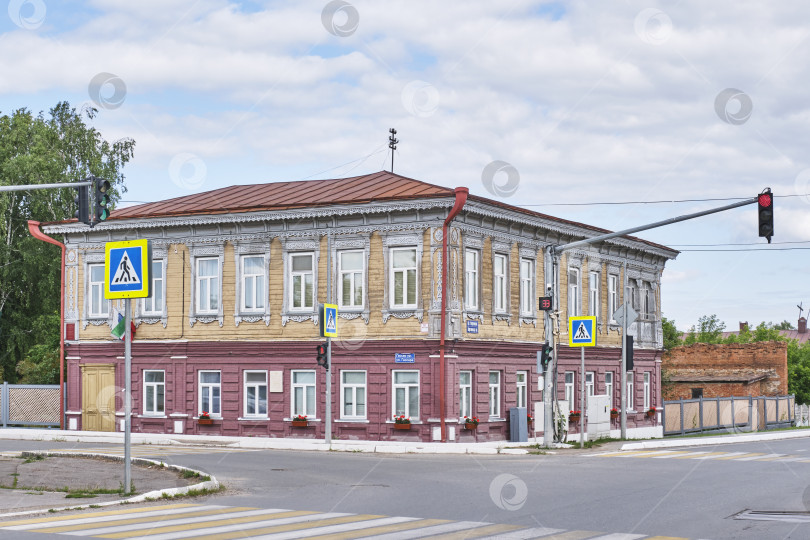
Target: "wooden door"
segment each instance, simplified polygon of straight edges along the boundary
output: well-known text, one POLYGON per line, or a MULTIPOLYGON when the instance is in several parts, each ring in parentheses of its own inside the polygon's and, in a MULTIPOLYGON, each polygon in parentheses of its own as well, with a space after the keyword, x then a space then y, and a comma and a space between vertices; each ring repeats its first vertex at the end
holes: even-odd
POLYGON ((113 364, 86 364, 81 366, 82 374, 82 429, 90 431, 106 431, 111 432, 115 430, 115 398, 117 391, 115 384, 115 370, 113 364))

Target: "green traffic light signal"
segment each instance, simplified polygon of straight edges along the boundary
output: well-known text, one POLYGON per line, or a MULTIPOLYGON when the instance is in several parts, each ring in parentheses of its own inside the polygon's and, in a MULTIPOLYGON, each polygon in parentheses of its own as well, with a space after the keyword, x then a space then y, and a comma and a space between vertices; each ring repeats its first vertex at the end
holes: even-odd
POLYGON ((92 177, 92 181, 95 188, 95 223, 102 222, 109 218, 110 212, 109 205, 110 201, 110 197, 109 193, 111 186, 108 180, 102 178, 92 177))

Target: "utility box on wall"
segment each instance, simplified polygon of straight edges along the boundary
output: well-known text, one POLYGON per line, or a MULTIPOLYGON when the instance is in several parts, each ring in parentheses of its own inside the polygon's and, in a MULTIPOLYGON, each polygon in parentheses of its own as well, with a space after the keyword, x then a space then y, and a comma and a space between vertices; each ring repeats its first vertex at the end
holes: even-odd
POLYGON ((528 428, 527 409, 524 407, 514 407, 510 409, 510 442, 528 442, 528 428))
POLYGON ((603 395, 588 396, 587 411, 587 431, 589 440, 597 439, 601 437, 609 437, 610 433, 610 396, 603 395))

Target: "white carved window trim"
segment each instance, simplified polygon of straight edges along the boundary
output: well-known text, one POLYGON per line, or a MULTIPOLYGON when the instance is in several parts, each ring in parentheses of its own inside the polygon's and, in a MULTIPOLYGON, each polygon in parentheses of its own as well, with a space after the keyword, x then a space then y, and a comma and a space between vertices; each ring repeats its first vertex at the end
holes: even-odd
POLYGON ((520 249, 519 270, 518 276, 519 284, 519 325, 526 324, 533 324, 536 328, 537 318, 536 308, 537 266, 537 250, 524 247, 520 249), (523 275, 524 262, 529 264, 529 274, 527 278, 523 275), (528 291, 524 289, 528 287, 528 291))
POLYGON ((510 269, 510 246, 507 244, 497 244, 493 241, 492 246, 492 286, 493 290, 492 297, 492 322, 499 321, 506 321, 508 325, 511 323, 510 300, 511 282, 510 278, 511 274, 510 269), (499 309, 496 304, 496 297, 495 290, 496 288, 495 259, 498 255, 504 257, 504 307, 499 309))
POLYGON ((481 311, 481 271, 481 261, 480 250, 471 248, 465 248, 464 253, 464 308, 467 313, 477 313, 481 311), (470 268, 468 256, 473 259, 472 269, 470 268))
POLYGON ((620 299, 620 293, 621 289, 620 280, 620 275, 617 273, 610 273, 609 270, 608 279, 608 314, 609 324, 615 326, 619 324, 612 317, 621 304, 620 299))
POLYGON ((589 316, 593 316, 597 317, 597 326, 602 322, 601 311, 601 272, 597 270, 590 270, 588 276, 588 310, 589 316))
POLYGON ((144 308, 145 303, 145 299, 135 302, 135 310, 134 323, 137 328, 141 324, 152 324, 161 323, 164 329, 167 327, 168 318, 167 303, 167 275, 168 253, 166 249, 152 249, 152 263, 161 263, 161 276, 157 276, 150 270, 150 279, 154 279, 151 285, 152 300, 155 296, 155 280, 160 278, 163 295, 161 304, 157 310, 147 312, 144 308))
POLYGON ((223 288, 224 246, 195 246, 191 245, 189 249, 190 257, 190 262, 191 284, 189 292, 190 297, 189 308, 189 323, 191 327, 197 322, 207 324, 217 321, 222 328, 224 320, 222 286, 223 288), (219 275, 218 283, 219 291, 219 302, 217 310, 210 313, 198 313, 197 310, 197 259, 217 258, 219 275))
POLYGON ((404 235, 386 234, 382 236, 385 279, 382 313, 384 325, 392 317, 400 319, 414 317, 421 323, 424 315, 423 302, 422 264, 423 254, 423 235, 418 233, 404 235), (416 306, 400 307, 392 307, 393 293, 392 287, 393 279, 391 268, 391 251, 397 248, 416 248, 416 306))
POLYGON ((243 245, 235 244, 234 249, 236 276, 235 287, 235 304, 234 321, 237 328, 241 322, 253 323, 262 321, 269 327, 271 315, 269 297, 269 264, 270 260, 269 247, 265 245, 247 244, 243 245), (264 307, 254 310, 245 310, 243 306, 244 302, 243 294, 244 284, 244 257, 262 257, 264 296, 264 307))
MULTIPOLYGON (((528 403, 528 387, 529 371, 516 371, 516 406, 526 408, 528 403)), ((527 413, 530 414, 532 413, 527 408, 527 413)))
POLYGON ((85 265, 85 282, 86 286, 85 293, 86 319, 93 321, 107 322, 111 318, 112 308, 111 304, 104 296, 104 278, 101 282, 92 280, 92 268, 101 267, 103 277, 104 269, 104 262, 94 262, 88 261, 85 265), (106 306, 106 313, 102 312, 93 312, 92 309, 94 284, 98 286, 97 289, 100 295, 100 306, 106 306))
POLYGON ((567 317, 580 316, 581 314, 581 267, 570 264, 567 269, 567 282, 566 293, 567 317), (571 277, 572 271, 575 275, 575 281, 573 287, 571 277))
POLYGON ((482 294, 484 277, 483 272, 484 238, 465 231, 463 238, 464 284, 462 310, 465 318, 470 319, 477 319, 483 323, 485 300, 482 294), (475 290, 476 288, 477 301, 475 307, 471 307, 467 305, 467 273, 466 264, 467 260, 466 255, 467 251, 471 251, 476 253, 475 290))
POLYGON ((368 294, 369 288, 369 281, 370 243, 369 236, 365 235, 357 238, 346 238, 333 240, 330 254, 333 273, 336 278, 333 296, 331 302, 339 305, 339 318, 351 320, 362 317, 365 323, 369 323, 370 314, 368 294), (361 307, 354 306, 346 307, 341 305, 342 297, 342 289, 340 259, 341 252, 360 251, 363 255, 363 273, 362 277, 363 295, 363 301, 361 307))
POLYGON ((318 240, 298 240, 282 239, 283 283, 282 326, 286 325, 288 321, 301 322, 311 320, 314 324, 318 325, 318 283, 320 252, 320 246, 318 240), (300 254, 311 254, 313 259, 313 304, 312 308, 296 309, 291 309, 292 281, 291 277, 292 256, 300 254))

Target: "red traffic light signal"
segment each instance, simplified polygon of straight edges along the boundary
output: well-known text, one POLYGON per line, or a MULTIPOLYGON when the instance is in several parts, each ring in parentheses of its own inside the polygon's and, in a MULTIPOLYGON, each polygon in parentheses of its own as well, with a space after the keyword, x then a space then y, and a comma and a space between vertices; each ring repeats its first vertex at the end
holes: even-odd
POLYGON ((763 192, 759 194, 757 198, 758 208, 758 217, 759 237, 766 237, 769 243, 774 233, 773 214, 773 195, 770 188, 766 188, 763 192))
POLYGON ((327 344, 317 344, 317 364, 322 367, 326 368, 328 367, 327 348, 327 344))

